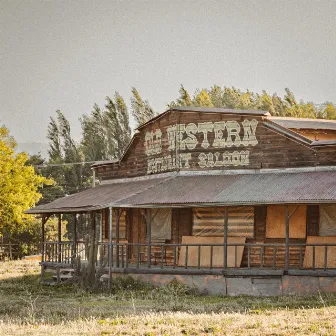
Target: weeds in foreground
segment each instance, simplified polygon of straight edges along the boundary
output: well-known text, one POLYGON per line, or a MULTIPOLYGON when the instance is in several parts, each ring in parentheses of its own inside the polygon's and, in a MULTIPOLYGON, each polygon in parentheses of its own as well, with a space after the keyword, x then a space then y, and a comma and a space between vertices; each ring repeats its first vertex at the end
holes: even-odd
POLYGON ((72 334, 87 335, 97 334, 164 335, 197 335, 202 334, 215 335, 228 334, 247 335, 269 334, 280 335, 292 334, 303 335, 311 334, 320 335, 335 335, 336 307, 336 296, 331 294, 326 295, 321 293, 315 296, 299 297, 276 297, 260 298, 245 296, 236 297, 204 296, 175 281, 163 287, 157 288, 129 277, 114 278, 110 292, 106 287, 102 286, 92 291, 85 291, 74 285, 44 286, 39 284, 38 266, 13 262, 9 265, 0 263, 0 335, 20 334, 25 335, 35 334, 46 335, 72 334))

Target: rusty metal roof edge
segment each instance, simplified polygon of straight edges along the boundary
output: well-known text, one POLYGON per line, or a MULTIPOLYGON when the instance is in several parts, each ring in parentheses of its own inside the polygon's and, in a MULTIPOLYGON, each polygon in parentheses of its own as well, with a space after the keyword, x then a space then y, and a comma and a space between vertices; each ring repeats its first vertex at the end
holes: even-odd
POLYGON ((311 143, 311 146, 317 146, 315 147, 322 146, 335 146, 336 144, 336 139, 334 140, 316 140, 311 143))
POLYGON ((336 165, 334 166, 324 166, 302 167, 271 168, 251 169, 241 169, 219 170, 210 170, 178 171, 180 172, 175 171, 171 172, 148 175, 144 175, 133 177, 106 180, 101 183, 101 185, 105 185, 117 183, 141 181, 162 178, 174 177, 179 176, 196 176, 229 175, 233 175, 266 174, 289 173, 313 172, 336 171, 336 165))
POLYGON ((288 202, 277 202, 263 201, 255 202, 257 201, 245 202, 226 202, 216 203, 212 202, 204 203, 202 202, 198 203, 194 202, 190 203, 172 203, 138 204, 116 203, 104 204, 99 206, 86 208, 63 208, 55 209, 41 210, 34 212, 34 210, 30 211, 26 211, 25 213, 32 214, 58 213, 87 212, 98 210, 111 207, 122 208, 173 208, 194 207, 226 206, 247 205, 265 205, 306 204, 332 204, 336 203, 336 200, 332 199, 314 200, 306 199, 304 200, 299 200, 288 202))
POLYGON ((83 212, 87 212, 102 209, 102 207, 100 206, 86 206, 81 207, 61 208, 41 209, 41 210, 34 208, 29 209, 24 212, 26 214, 33 214, 52 213, 63 213, 68 212, 66 213, 78 212, 76 213, 83 212))
POLYGON ((284 202, 277 201, 277 202, 264 201, 238 202, 220 202, 216 203, 212 202, 204 203, 200 202, 200 203, 193 202, 191 203, 166 203, 144 204, 117 204, 113 207, 138 208, 173 208, 196 207, 201 207, 224 206, 234 206, 241 205, 239 206, 250 205, 275 205, 298 204, 336 204, 336 199, 327 199, 325 200, 297 200, 289 202, 288 201, 284 202))
POLYGON ((171 171, 173 172, 159 173, 161 174, 143 175, 134 177, 115 179, 105 180, 99 185, 106 185, 125 182, 132 182, 149 180, 163 178, 173 177, 178 175, 178 172, 176 171, 171 171))

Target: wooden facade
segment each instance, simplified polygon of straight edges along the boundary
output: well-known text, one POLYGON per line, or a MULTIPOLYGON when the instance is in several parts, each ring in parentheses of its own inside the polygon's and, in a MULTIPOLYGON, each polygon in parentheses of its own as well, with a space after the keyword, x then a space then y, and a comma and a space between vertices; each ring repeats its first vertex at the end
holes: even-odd
MULTIPOLYGON (((101 162, 92 166, 104 189, 104 201, 97 203, 89 210, 80 207, 80 194, 65 204, 41 208, 40 213, 49 214, 56 212, 88 213, 92 216, 100 215, 96 242, 100 247, 100 257, 109 273, 191 274, 272 276, 282 274, 307 274, 336 276, 336 260, 330 257, 336 247, 336 214, 330 225, 335 227, 335 232, 331 229, 331 237, 320 233, 320 211, 324 205, 336 207, 335 179, 336 175, 336 134, 335 130, 289 129, 271 120, 267 112, 258 111, 208 110, 200 108, 183 108, 169 110, 138 128, 122 158, 117 162, 101 162), (271 196, 262 190, 256 191, 243 181, 253 180, 262 183, 263 177, 274 175, 271 196), (176 176, 196 177, 192 183, 178 185, 173 181, 176 176), (286 182, 286 174, 293 174, 300 179, 300 184, 292 186, 286 182), (224 189, 219 188, 215 178, 208 180, 211 186, 204 185, 204 176, 219 176, 224 189), (310 172, 321 172, 318 178, 323 181, 312 187, 310 172), (108 202, 106 190, 110 190, 114 201, 108 202), (118 201, 118 187, 128 184, 120 195, 118 201), (323 183, 325 175, 331 182, 323 183), (309 175, 300 175, 296 172, 303 172, 309 175), (150 200, 141 204, 142 199, 150 200), (155 216, 161 216, 159 222, 155 216), (137 187, 131 188, 132 182, 137 187), (248 176, 245 180, 239 177, 248 176)), ((51 253, 45 253, 44 262, 55 262, 55 256, 51 253)), ((51 251, 46 242, 43 251, 51 251)))
MULTIPOLYGON (((258 143, 253 146, 234 146, 219 148, 214 148, 215 131, 206 132, 209 145, 208 149, 201 146, 204 140, 204 133, 198 131, 192 134, 197 138, 197 146, 192 150, 181 149, 181 144, 175 136, 175 148, 173 153, 177 158, 179 154, 191 153, 191 158, 187 168, 183 163, 174 169, 166 169, 165 171, 200 170, 199 159, 200 154, 233 152, 235 150, 249 150, 249 163, 245 165, 207 166, 205 170, 230 169, 244 168, 251 169, 276 168, 307 167, 325 166, 330 164, 335 165, 336 159, 336 145, 324 146, 312 145, 310 139, 283 127, 267 119, 267 116, 260 116, 240 115, 224 113, 178 112, 170 111, 163 116, 141 127, 134 136, 125 154, 119 162, 106 165, 102 164, 96 167, 97 174, 103 181, 116 178, 141 176, 148 174, 148 158, 145 147, 147 133, 159 130, 164 133, 170 125, 184 125, 183 128, 197 121, 197 124, 235 122, 240 126, 239 135, 240 139, 244 139, 244 129, 241 124, 246 120, 254 120, 258 122, 255 133, 258 143)), ((168 151, 168 136, 162 136, 162 151, 158 154, 153 154, 150 158, 158 158, 170 155, 173 151, 168 151)), ((333 130, 328 135, 328 140, 336 140, 336 134, 333 130)), ((303 130, 299 133, 305 134, 303 130)))

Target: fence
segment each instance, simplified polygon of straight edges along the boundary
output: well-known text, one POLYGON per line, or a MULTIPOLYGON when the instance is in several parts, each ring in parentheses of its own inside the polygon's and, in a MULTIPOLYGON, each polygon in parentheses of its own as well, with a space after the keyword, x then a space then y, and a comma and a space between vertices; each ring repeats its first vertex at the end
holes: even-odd
MULTIPOLYGON (((253 243, 203 244, 162 244, 114 243, 100 242, 97 247, 98 253, 97 265, 114 268, 115 272, 125 270, 130 273, 138 269, 144 272, 151 270, 164 269, 172 273, 178 273, 178 270, 191 270, 195 273, 203 274, 205 270, 209 274, 227 269, 260 270, 268 271, 275 270, 311 270, 321 270, 325 271, 336 270, 336 244, 308 244, 300 243, 280 244, 253 243)), ((76 250, 73 242, 46 242, 44 246, 44 261, 49 262, 70 264, 75 256, 80 255, 82 261, 88 259, 88 247, 82 242, 76 242, 76 250)))

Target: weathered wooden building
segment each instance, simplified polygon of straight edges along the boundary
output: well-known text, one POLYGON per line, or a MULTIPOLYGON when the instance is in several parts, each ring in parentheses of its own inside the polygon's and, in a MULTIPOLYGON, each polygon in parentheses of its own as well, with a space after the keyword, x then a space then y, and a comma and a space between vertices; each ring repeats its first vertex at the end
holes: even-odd
POLYGON ((42 215, 43 226, 51 214, 73 214, 73 241, 62 242, 60 234, 57 242, 44 242, 42 267, 71 264, 74 257, 79 254, 85 259, 85 245, 77 224, 79 219, 87 218, 94 230, 99 262, 103 265, 107 279, 116 274, 128 274, 157 284, 166 283, 174 278, 208 292, 232 295, 241 294, 269 295, 297 293, 312 293, 318 291, 336 291, 336 121, 271 117, 268 112, 185 107, 168 110, 138 128, 120 161, 99 162, 92 167, 101 184, 93 188, 32 209, 28 212, 42 215))

